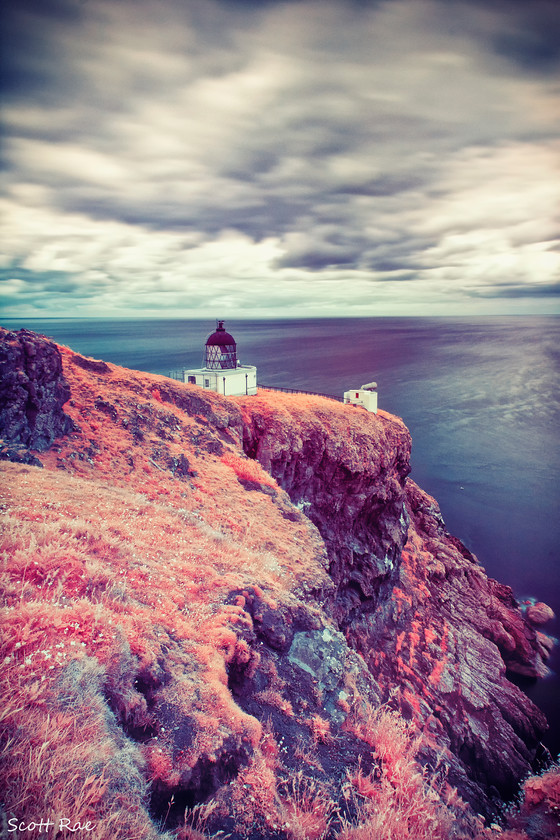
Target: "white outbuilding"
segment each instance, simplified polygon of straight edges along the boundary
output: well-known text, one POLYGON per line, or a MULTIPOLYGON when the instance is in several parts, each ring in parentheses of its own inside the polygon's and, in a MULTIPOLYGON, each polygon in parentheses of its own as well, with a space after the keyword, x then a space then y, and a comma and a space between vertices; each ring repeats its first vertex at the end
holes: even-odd
POLYGON ((344 392, 343 404, 350 404, 363 407, 368 411, 373 413, 377 413, 378 403, 377 386, 377 382, 371 382, 363 385, 358 389, 351 390, 344 392))
POLYGON ((228 396, 253 395, 257 394, 257 367, 249 365, 242 365, 237 358, 237 348, 236 343, 232 336, 225 330, 223 321, 218 321, 216 330, 208 337, 205 347, 205 360, 204 367, 182 371, 183 382, 197 385, 205 389, 228 396))

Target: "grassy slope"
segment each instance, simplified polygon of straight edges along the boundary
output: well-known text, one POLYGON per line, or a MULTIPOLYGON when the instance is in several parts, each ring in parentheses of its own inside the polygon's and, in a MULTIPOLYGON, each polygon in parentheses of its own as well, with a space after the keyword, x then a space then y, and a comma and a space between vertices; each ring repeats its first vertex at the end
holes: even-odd
MULTIPOLYGON (((368 750, 375 750, 384 773, 374 775, 350 767, 345 797, 353 802, 351 824, 333 820, 333 792, 310 776, 294 774, 283 763, 277 735, 265 718, 244 713, 228 688, 228 670, 233 664, 258 667, 244 638, 245 598, 257 596, 272 611, 299 603, 316 627, 326 623, 311 595, 329 588, 323 545, 317 531, 303 516, 286 516, 290 501, 261 467, 241 454, 236 403, 205 394, 212 411, 186 412, 160 394, 194 394, 197 390, 109 365, 106 374, 87 371, 74 363, 71 351, 60 348, 73 397, 66 408, 79 430, 40 456, 46 468, 1 463, 4 528, 1 547, 3 597, 1 671, 3 706, 3 782, 6 818, 92 821, 91 840, 166 838, 165 815, 149 813, 150 794, 174 789, 204 759, 218 763, 225 746, 244 756, 243 768, 227 785, 227 801, 218 795, 213 806, 190 808, 177 833, 184 838, 201 836, 204 821, 216 827, 221 806, 245 836, 253 837, 257 822, 277 837, 314 838, 329 836, 353 840, 371 837, 418 840, 424 837, 483 836, 483 830, 449 789, 426 777, 413 759, 417 745, 407 725, 390 713, 369 711, 361 698, 350 698, 348 711, 353 735, 368 750), (189 736, 178 750, 178 732, 187 720, 189 736), (151 700, 158 691, 157 715, 151 700)), ((309 722, 309 747, 329 737, 319 718, 309 722)), ((291 714, 279 680, 268 688, 285 715, 291 714)), ((65 830, 48 836, 77 836, 65 830)))

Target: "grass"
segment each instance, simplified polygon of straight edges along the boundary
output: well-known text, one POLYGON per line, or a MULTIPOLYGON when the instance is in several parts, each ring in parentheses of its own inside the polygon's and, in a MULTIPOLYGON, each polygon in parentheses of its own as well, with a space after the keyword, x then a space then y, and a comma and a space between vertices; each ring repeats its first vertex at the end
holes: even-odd
POLYGON ((374 748, 375 765, 366 773, 360 765, 348 771, 347 797, 352 803, 356 817, 351 821, 346 820, 337 840, 364 840, 371 838, 378 840, 448 840, 452 838, 476 837, 481 839, 486 837, 482 822, 474 816, 468 807, 445 782, 445 775, 437 772, 428 773, 418 762, 417 757, 423 739, 412 723, 403 719, 397 712, 386 707, 367 710, 361 720, 348 722, 357 735, 374 748))

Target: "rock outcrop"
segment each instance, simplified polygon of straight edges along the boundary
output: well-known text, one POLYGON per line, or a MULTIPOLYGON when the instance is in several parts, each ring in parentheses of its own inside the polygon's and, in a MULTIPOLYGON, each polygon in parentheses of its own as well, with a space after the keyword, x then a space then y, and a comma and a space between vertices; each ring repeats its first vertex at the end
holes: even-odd
POLYGON ((507 673, 539 678, 548 672, 542 657, 547 655, 533 624, 525 619, 510 588, 488 578, 476 558, 446 529, 436 502, 408 479, 410 438, 401 421, 382 412, 375 416, 356 409, 306 410, 301 400, 294 400, 291 412, 283 399, 276 408, 274 394, 242 401, 245 420, 244 449, 265 467, 318 528, 326 544, 335 591, 327 607, 352 648, 361 654, 385 701, 389 699, 425 733, 425 761, 434 764, 445 749, 450 779, 475 808, 488 812, 494 803, 513 795, 520 779, 529 771, 539 749, 539 738, 546 729, 545 717, 508 678, 507 673))
POLYGON ((70 388, 63 375, 60 351, 52 341, 27 330, 12 332, 0 328, 0 399, 2 406, 0 417, 0 438, 5 440, 4 457, 30 463, 39 463, 37 457, 22 454, 18 458, 17 449, 45 451, 57 437, 67 434, 74 427, 71 418, 65 414, 63 407, 70 397, 70 388))
POLYGON ((329 572, 337 590, 330 606, 341 628, 351 623, 356 614, 365 615, 375 611, 380 600, 387 597, 395 580, 408 527, 404 506, 406 477, 410 471, 409 460, 411 441, 409 432, 398 418, 382 413, 373 415, 352 407, 343 409, 333 402, 311 410, 305 410, 305 397, 278 406, 274 394, 243 402, 245 422, 243 444, 246 455, 257 459, 288 493, 292 501, 318 528, 326 544, 329 558, 329 572))
POLYGON ((442 745, 446 745, 450 779, 474 806, 485 812, 489 801, 510 798, 540 752, 538 742, 547 725, 544 716, 507 677, 508 671, 541 677, 546 671, 537 634, 526 622, 509 588, 487 577, 474 556, 446 531, 436 502, 408 480, 406 504, 410 520, 408 539, 404 546, 397 584, 373 621, 357 620, 348 632, 349 642, 361 652, 388 695, 396 686, 395 698, 406 716, 413 718, 426 734, 426 745, 432 742, 431 762, 442 745))

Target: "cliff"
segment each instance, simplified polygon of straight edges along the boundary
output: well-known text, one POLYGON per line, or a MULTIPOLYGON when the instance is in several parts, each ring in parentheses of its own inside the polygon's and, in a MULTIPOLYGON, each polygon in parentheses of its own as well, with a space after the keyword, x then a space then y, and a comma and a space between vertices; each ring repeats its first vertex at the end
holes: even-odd
MULTIPOLYGON (((37 335, 1 331, 4 398, 8 407, 3 421, 4 591, 2 678, 8 702, 4 713, 5 819, 32 820, 41 813, 92 821, 91 838, 200 838, 222 830, 234 838, 433 838, 494 836, 477 815, 494 816, 537 762, 546 720, 507 675, 542 676, 549 642, 522 614, 510 589, 488 578, 476 559, 446 530, 436 503, 409 478, 410 435, 401 420, 384 413, 374 415, 324 399, 260 391, 257 397, 226 399, 191 386, 82 357, 37 335)), ((551 835, 553 814, 543 796, 541 823, 551 835)))
POLYGON ((506 671, 534 677, 545 676, 547 650, 536 631, 521 614, 510 588, 488 578, 474 556, 446 530, 437 503, 406 477, 409 471, 410 436, 400 420, 385 414, 374 415, 332 408, 304 412, 300 402, 276 406, 274 394, 243 402, 246 452, 257 458, 317 526, 327 546, 330 576, 337 587, 325 606, 352 648, 361 654, 385 701, 390 695, 394 704, 425 733, 424 755, 432 762, 445 746, 449 778, 476 807, 484 810, 487 796, 511 797, 535 755, 534 751, 545 724, 542 716, 507 678, 506 671))

